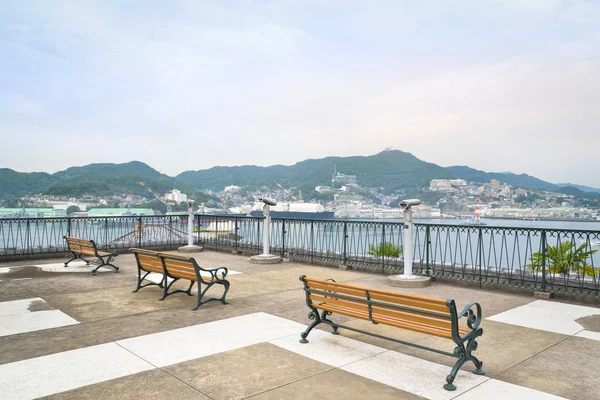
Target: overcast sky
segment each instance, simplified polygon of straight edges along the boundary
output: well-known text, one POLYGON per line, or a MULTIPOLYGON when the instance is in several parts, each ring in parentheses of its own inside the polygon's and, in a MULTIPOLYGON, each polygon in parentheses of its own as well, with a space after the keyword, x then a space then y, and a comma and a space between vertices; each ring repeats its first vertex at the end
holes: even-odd
POLYGON ((523 0, 357 1, 353 0, 187 1, 2 0, 0 4, 0 166, 22 171, 55 171, 96 162, 142 161, 169 175, 219 165, 289 165, 307 158, 375 154, 390 146, 412 153, 421 159, 443 165, 467 165, 482 170, 527 173, 552 182, 570 182, 600 187, 600 1, 523 0))

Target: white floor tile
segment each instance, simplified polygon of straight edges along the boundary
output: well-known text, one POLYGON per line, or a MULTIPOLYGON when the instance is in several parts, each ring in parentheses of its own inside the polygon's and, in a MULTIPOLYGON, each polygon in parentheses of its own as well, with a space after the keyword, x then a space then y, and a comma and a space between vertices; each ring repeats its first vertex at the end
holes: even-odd
POLYGON ((152 369, 153 366, 114 343, 104 344, 2 365, 0 365, 0 392, 5 399, 31 399, 65 391, 92 384, 152 369))
POLYGON ((457 397, 457 400, 479 400, 483 399, 498 400, 514 400, 518 399, 535 400, 567 400, 563 398, 543 392, 493 379, 491 379, 457 397))
POLYGON ((0 337, 22 333, 71 325, 80 323, 78 321, 58 310, 52 310, 30 311, 29 308, 34 302, 45 302, 40 298, 25 299, 5 302, 0 302, 0 337))
POLYGON ((466 371, 459 371, 453 384, 458 388, 454 391, 447 391, 442 387, 446 382, 446 376, 451 372, 451 367, 438 364, 392 351, 388 351, 345 366, 341 369, 396 388, 431 399, 438 399, 442 400, 454 398, 459 394, 472 388, 490 378, 473 374, 466 371))
POLYGON ((316 329, 311 332, 308 337, 309 343, 304 344, 299 342, 301 334, 307 326, 304 327, 293 335, 270 341, 269 343, 309 358, 335 367, 339 367, 387 351, 385 349, 339 335, 334 335, 328 332, 316 329))
MULTIPOLYGON (((62 273, 66 272, 71 273, 75 272, 80 273, 89 273, 97 267, 94 265, 87 265, 85 262, 77 260, 69 263, 68 267, 64 267, 64 263, 52 263, 44 264, 28 265, 24 265, 4 267, 0 268, 0 274, 3 274, 11 272, 11 270, 17 269, 25 267, 34 267, 38 268, 43 271, 48 272, 53 272, 62 273)), ((103 267, 99 268, 97 272, 103 272, 114 271, 114 269, 110 267, 103 267)))
POLYGON ((579 318, 600 313, 600 308, 589 307, 539 300, 501 313, 488 318, 487 319, 499 322, 552 332, 568 335, 573 335, 585 329, 581 325, 575 322, 579 318))
POLYGON ((40 311, 0 317, 0 337, 5 336, 40 330, 72 325, 80 323, 71 317, 58 310, 43 310, 45 311, 40 311))
POLYGON ((585 330, 584 330, 574 335, 577 337, 581 337, 594 340, 600 341, 600 332, 596 332, 585 330))
POLYGON ((31 298, 27 299, 23 299, 17 300, 12 301, 0 302, 0 317, 4 316, 20 314, 26 313, 30 312, 29 308, 32 303, 38 301, 44 302, 44 300, 40 298, 31 298))
POLYGON ((128 339, 116 342, 120 345, 155 365, 161 367, 193 359, 239 348, 251 345, 302 332, 304 325, 289 320, 263 313, 251 314, 149 335, 128 339))

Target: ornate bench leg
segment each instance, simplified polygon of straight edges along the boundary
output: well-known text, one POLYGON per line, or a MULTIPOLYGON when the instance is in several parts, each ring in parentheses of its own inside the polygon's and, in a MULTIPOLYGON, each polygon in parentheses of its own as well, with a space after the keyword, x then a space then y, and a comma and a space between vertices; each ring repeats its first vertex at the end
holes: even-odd
POLYGON ((225 299, 230 287, 230 285, 229 281, 221 281, 223 282, 218 282, 221 283, 224 287, 224 293, 221 299, 220 300, 223 305, 228 304, 225 299))
POLYGON ((468 340, 467 345, 461 344, 455 348, 454 353, 458 358, 450 373, 446 379, 447 383, 444 385, 444 389, 451 391, 455 390, 456 387, 453 382, 459 370, 464 363, 468 361, 473 362, 476 368, 473 372, 478 375, 484 375, 485 373, 482 367, 482 362, 475 357, 471 353, 477 349, 477 345, 476 338, 482 334, 481 330, 478 335, 468 340))
POLYGON ((196 281, 191 281, 190 284, 189 288, 184 292, 189 296, 192 296, 191 290, 195 282, 196 281))
POLYGON ((163 294, 162 298, 158 299, 161 301, 165 299, 169 294, 168 291, 173 284, 177 281, 179 280, 179 278, 175 278, 170 282, 172 283, 167 284, 168 281, 166 275, 165 277, 165 282, 163 290, 163 294))
POLYGON ((71 259, 64 263, 64 267, 68 267, 68 264, 73 261, 80 258, 79 255, 74 255, 71 259))
POLYGON ((102 267, 109 266, 116 270, 115 271, 117 274, 119 271, 119 267, 118 267, 111 263, 113 261, 114 257, 110 256, 106 261, 102 258, 99 258, 100 262, 100 263, 92 272, 92 274, 95 274, 98 269, 102 267))
POLYGON ((301 338, 299 342, 304 344, 309 342, 306 338, 312 329, 319 324, 323 322, 317 311, 310 311, 308 315, 309 319, 314 320, 301 335, 301 338))
POLYGON ((199 280, 198 283, 197 290, 198 288, 197 301, 196 305, 192 310, 194 311, 198 309, 203 303, 202 304, 202 299, 207 290, 213 285, 207 285, 205 289, 203 290, 202 291, 202 286, 199 280))

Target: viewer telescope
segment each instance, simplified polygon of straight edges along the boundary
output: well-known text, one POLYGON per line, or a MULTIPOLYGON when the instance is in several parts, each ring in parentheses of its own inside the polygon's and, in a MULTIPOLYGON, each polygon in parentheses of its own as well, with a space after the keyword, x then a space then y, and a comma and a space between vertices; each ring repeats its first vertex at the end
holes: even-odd
POLYGON ((258 198, 258 200, 270 206, 275 206, 277 203, 273 200, 266 198, 258 198))
POLYGON ((404 200, 400 202, 400 207, 404 208, 405 209, 410 209, 412 205, 413 206, 416 206, 421 204, 421 201, 418 199, 407 199, 409 200, 404 200))

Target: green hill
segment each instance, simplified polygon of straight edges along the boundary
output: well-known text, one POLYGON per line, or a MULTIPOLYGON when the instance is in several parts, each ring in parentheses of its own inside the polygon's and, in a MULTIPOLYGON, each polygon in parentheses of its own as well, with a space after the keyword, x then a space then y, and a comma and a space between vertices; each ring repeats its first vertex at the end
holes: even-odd
POLYGON ((291 166, 276 165, 267 167, 249 166, 227 167, 214 167, 206 170, 192 171, 186 171, 176 176, 177 180, 196 189, 206 189, 221 190, 228 185, 275 186, 273 179, 286 187, 313 188, 317 185, 330 185, 334 168, 344 174, 357 176, 359 185, 369 187, 385 187, 386 191, 392 192, 397 189, 421 187, 428 186, 431 179, 440 178, 450 178, 454 177, 443 168, 434 164, 425 162, 408 153, 399 151, 387 151, 371 156, 337 157, 329 157, 321 159, 312 159, 299 162, 291 166))
POLYGON ((43 194, 59 196, 79 197, 85 194, 102 196, 130 194, 152 198, 152 196, 139 182, 143 182, 156 193, 160 194, 176 187, 183 190, 190 189, 179 183, 173 178, 159 172, 138 160, 122 164, 114 164, 104 163, 70 168, 51 175, 44 173, 21 173, 7 169, 0 169, 0 200, 23 197, 28 194, 43 194))
POLYGON ((52 184, 56 179, 54 176, 47 173, 23 173, 5 168, 0 168, 0 201, 12 198, 18 198, 23 197, 29 194, 34 194, 39 193, 52 184))
POLYGON ((79 196, 86 194, 93 195, 120 194, 130 194, 151 197, 150 193, 138 182, 143 182, 156 193, 163 193, 173 188, 176 183, 175 179, 159 172, 139 161, 133 161, 128 163, 120 164, 99 163, 80 167, 73 167, 63 171, 57 172, 54 176, 57 180, 45 190, 43 194, 56 195, 79 196))

